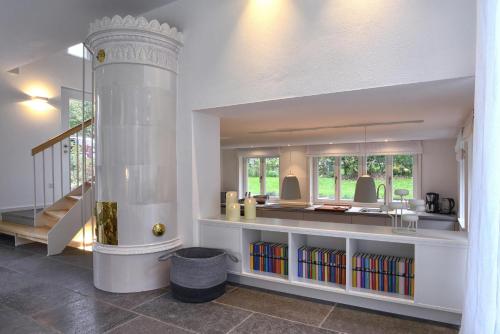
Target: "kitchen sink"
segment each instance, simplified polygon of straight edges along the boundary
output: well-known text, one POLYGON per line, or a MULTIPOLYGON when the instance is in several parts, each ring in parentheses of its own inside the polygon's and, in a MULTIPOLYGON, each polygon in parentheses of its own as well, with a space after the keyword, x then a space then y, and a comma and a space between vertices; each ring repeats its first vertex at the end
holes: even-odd
POLYGON ((359 211, 359 212, 364 213, 382 213, 383 211, 379 208, 361 208, 359 211))

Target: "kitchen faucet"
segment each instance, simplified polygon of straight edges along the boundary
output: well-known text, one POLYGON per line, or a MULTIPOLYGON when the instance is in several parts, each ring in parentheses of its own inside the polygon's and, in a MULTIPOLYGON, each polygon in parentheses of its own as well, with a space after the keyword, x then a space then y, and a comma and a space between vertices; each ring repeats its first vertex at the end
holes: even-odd
POLYGON ((386 207, 388 206, 387 199, 387 192, 385 184, 381 183, 377 188, 377 190, 376 194, 377 200, 379 199, 379 195, 380 187, 383 186, 384 188, 384 206, 386 207))

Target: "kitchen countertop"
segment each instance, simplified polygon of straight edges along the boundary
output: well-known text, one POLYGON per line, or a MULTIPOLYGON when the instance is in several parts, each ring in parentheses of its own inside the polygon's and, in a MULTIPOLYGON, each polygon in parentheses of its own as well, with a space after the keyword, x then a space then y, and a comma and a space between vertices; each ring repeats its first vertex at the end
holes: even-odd
MULTIPOLYGON (((281 204, 271 203, 266 205, 257 204, 257 209, 266 210, 272 210, 292 212, 297 212, 312 213, 332 215, 360 215, 378 217, 390 217, 386 212, 363 212, 359 211, 364 207, 353 207, 345 212, 335 212, 315 211, 315 208, 322 205, 303 206, 283 205, 281 204)), ((434 213, 421 212, 417 213, 413 211, 406 210, 402 213, 417 214, 421 220, 451 221, 457 221, 457 217, 455 215, 451 215, 434 213)), ((225 203, 220 206, 225 207, 225 203)))

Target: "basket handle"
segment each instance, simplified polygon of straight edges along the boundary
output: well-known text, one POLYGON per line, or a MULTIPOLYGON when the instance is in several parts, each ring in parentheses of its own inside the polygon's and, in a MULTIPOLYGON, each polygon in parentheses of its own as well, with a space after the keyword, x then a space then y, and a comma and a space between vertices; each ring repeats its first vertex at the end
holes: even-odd
POLYGON ((226 252, 227 253, 225 253, 230 260, 236 263, 240 262, 239 261, 238 258, 233 255, 226 252))
POLYGON ((159 261, 165 261, 169 259, 173 254, 174 253, 168 253, 166 254, 165 254, 159 257, 158 260, 159 261))

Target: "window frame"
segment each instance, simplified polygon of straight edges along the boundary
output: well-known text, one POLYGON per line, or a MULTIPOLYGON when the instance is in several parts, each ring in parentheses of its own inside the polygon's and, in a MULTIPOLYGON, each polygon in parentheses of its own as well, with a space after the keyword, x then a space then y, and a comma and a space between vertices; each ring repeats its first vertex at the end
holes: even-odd
MULTIPOLYGON (((278 165, 278 181, 279 179, 278 188, 278 196, 269 196, 269 201, 275 201, 279 200, 280 196, 281 186, 280 159, 280 155, 273 155, 271 156, 255 157, 251 156, 243 157, 242 161, 243 165, 242 172, 243 170, 242 191, 241 197, 248 191, 248 159, 259 159, 259 177, 260 193, 266 195, 266 159, 277 158, 279 162, 278 165)), ((252 194, 253 196, 258 194, 252 194)))
POLYGON ((336 202, 338 200, 338 196, 340 183, 338 182, 339 176, 340 157, 334 156, 330 156, 335 158, 334 168, 335 174, 333 178, 334 180, 335 194, 334 199, 323 198, 319 198, 318 175, 318 160, 324 156, 316 156, 312 158, 313 167, 312 170, 312 177, 313 199, 313 203, 323 204, 328 203, 336 202))
MULTIPOLYGON (((340 173, 340 164, 343 156, 354 156, 351 154, 346 154, 342 155, 331 155, 331 157, 335 157, 335 175, 334 179, 335 185, 335 199, 324 199, 319 198, 318 179, 318 159, 325 156, 312 156, 311 180, 312 186, 311 200, 313 204, 349 204, 353 205, 362 204, 351 200, 341 198, 341 187, 342 179, 340 173)), ((421 154, 385 154, 385 180, 387 196, 387 202, 389 203, 394 200, 393 197, 393 155, 411 155, 413 160, 412 176, 413 178, 413 198, 421 198, 421 186, 421 154)), ((358 157, 358 176, 367 174, 367 158, 363 155, 353 155, 358 157)), ((384 199, 380 198, 377 204, 383 204, 384 199)), ((365 206, 376 205, 369 203, 362 205, 365 206)), ((383 155, 381 154, 368 154, 371 155, 383 155)))

